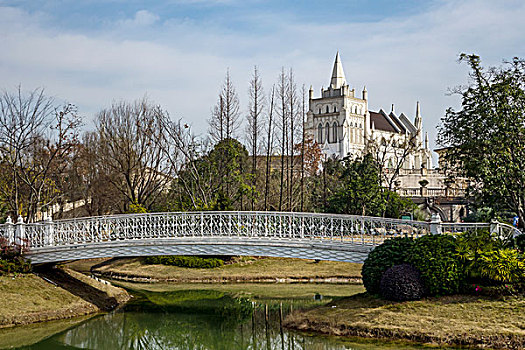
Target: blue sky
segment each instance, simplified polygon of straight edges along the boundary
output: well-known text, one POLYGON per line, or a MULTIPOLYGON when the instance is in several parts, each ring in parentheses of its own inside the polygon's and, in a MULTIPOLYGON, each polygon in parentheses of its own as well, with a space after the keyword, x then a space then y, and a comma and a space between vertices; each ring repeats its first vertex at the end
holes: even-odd
POLYGON ((146 95, 169 111, 173 118, 182 118, 193 125, 196 132, 205 133, 210 112, 228 67, 239 93, 243 110, 247 108, 247 88, 253 65, 259 66, 266 90, 275 82, 281 67, 293 67, 299 84, 313 85, 315 93, 328 84, 335 52, 340 51, 348 83, 359 92, 367 85, 371 110, 389 109, 393 102, 397 113, 403 112, 413 118, 416 101, 420 100, 425 128, 434 140, 437 124, 448 106, 458 107, 458 97, 447 95, 447 88, 466 83, 467 67, 456 63, 460 52, 481 54, 484 63, 494 65, 514 56, 525 57, 525 2, 519 0, 351 1, 197 0, 133 1, 68 0, 56 1, 34 0, 0 0, 0 89, 12 90, 20 83, 25 90, 43 86, 51 96, 77 104, 88 129, 96 112, 117 100, 133 100, 146 95))

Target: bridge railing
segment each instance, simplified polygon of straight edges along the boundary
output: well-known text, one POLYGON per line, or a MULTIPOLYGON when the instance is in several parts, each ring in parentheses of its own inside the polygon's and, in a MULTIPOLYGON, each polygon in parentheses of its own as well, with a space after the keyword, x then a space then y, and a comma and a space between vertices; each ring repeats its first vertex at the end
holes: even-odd
POLYGON ((401 236, 415 237, 432 233, 455 234, 478 228, 488 228, 503 235, 516 234, 512 226, 497 223, 485 224, 442 223, 434 218, 429 222, 361 216, 313 213, 279 212, 170 212, 105 216, 81 218, 25 224, 21 221, 14 224, 10 222, 0 226, 0 235, 9 241, 26 242, 30 248, 52 247, 125 240, 183 239, 196 237, 213 239, 214 237, 233 238, 244 240, 268 239, 273 240, 306 240, 326 242, 340 242, 361 245, 376 245, 382 243, 388 237, 401 236))

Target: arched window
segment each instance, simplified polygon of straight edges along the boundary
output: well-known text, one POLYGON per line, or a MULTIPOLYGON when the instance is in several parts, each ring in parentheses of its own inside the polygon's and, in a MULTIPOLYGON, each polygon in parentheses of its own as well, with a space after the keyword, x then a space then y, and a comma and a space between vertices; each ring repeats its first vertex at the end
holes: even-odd
POLYGON ((326 113, 329 113, 329 106, 326 106, 326 113))
POLYGON ((319 114, 321 114, 321 108, 319 106, 318 113, 319 114))
POLYGON ((336 122, 334 122, 332 126, 332 133, 333 137, 332 142, 334 142, 334 143, 338 141, 338 123, 336 122))
POLYGON ((322 144, 323 142, 323 127, 321 123, 318 126, 318 143, 322 144))
POLYGON ((326 141, 330 142, 330 126, 328 122, 325 125, 325 129, 326 129, 325 133, 326 137, 326 141))
POLYGON ((333 111, 335 114, 337 112, 337 108, 338 107, 334 106, 333 111))

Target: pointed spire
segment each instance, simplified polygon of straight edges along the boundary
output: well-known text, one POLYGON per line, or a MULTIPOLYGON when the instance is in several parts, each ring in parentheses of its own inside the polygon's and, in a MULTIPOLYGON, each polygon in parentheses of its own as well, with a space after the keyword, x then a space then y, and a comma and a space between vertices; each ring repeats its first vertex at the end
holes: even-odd
POLYGON ((416 108, 416 114, 414 122, 416 129, 420 131, 422 130, 422 120, 420 110, 420 105, 419 101, 417 101, 416 108))
POLYGON ((394 104, 392 104, 391 107, 391 113, 394 113, 394 104))
POLYGON ((336 56, 335 60, 331 79, 331 86, 333 89, 337 89, 346 84, 346 81, 342 65, 339 54, 338 50, 336 56))
POLYGON ((429 147, 429 143, 428 132, 426 132, 425 135, 425 149, 427 149, 428 151, 429 147))
POLYGON ((363 100, 367 100, 368 98, 368 93, 365 85, 362 92, 362 98, 363 100))

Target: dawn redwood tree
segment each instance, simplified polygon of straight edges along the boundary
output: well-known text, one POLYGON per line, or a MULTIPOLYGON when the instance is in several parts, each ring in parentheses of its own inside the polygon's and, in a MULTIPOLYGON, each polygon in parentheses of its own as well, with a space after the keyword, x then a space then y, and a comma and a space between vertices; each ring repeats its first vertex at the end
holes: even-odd
POLYGON ((208 120, 209 128, 209 133, 213 141, 217 142, 235 137, 240 126, 240 105, 239 98, 234 85, 233 84, 229 70, 227 70, 225 80, 220 92, 218 100, 216 105, 213 109, 211 119, 208 120))
POLYGON ((289 113, 288 106, 289 108, 288 97, 289 97, 288 90, 288 81, 284 68, 283 66, 278 79, 277 90, 277 98, 278 102, 276 110, 278 118, 279 139, 280 143, 280 157, 281 161, 280 177, 279 200, 278 210, 281 211, 283 208, 283 194, 288 194, 286 185, 288 184, 287 178, 285 184, 285 175, 288 175, 288 171, 287 167, 288 163, 286 157, 288 153, 289 139, 289 134, 288 130, 289 126, 289 113))
POLYGON ((270 161, 272 156, 275 128, 274 116, 275 104, 275 85, 273 85, 271 91, 269 98, 269 106, 267 115, 266 134, 266 166, 265 175, 264 198, 264 208, 265 212, 268 208, 268 205, 270 181, 270 161))
POLYGON ((458 174, 469 178, 473 184, 469 191, 479 206, 488 206, 498 211, 510 209, 517 214, 521 225, 525 225, 525 63, 523 59, 515 58, 499 67, 482 68, 480 57, 473 55, 462 54, 459 60, 470 65, 469 86, 455 88, 454 92, 462 95, 462 105, 460 110, 448 109, 439 128, 438 144, 448 148, 445 157, 447 165, 458 174))
MULTIPOLYGON (((256 65, 254 70, 248 91, 249 97, 249 109, 247 117, 247 122, 246 129, 248 146, 251 151, 252 165, 251 163, 252 188, 255 189, 257 181, 257 155, 258 155, 261 142, 261 135, 263 123, 262 121, 265 99, 261 79, 256 65)), ((251 195, 251 210, 255 210, 255 195, 251 195)))

